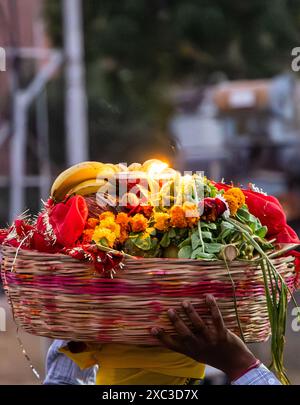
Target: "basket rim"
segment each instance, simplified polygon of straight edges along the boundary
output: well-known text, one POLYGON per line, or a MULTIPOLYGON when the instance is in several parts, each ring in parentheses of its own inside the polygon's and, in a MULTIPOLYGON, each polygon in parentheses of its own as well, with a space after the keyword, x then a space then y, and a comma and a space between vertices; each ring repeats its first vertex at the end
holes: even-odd
MULTIPOLYGON (((13 252, 24 255, 33 260, 38 257, 39 258, 51 259, 57 261, 78 262, 78 260, 67 255, 60 253, 52 253, 40 252, 36 250, 29 250, 21 248, 17 248, 12 246, 6 245, 2 245, 0 248, 0 252, 3 258, 6 254, 6 252, 13 252)), ((209 265, 224 264, 223 260, 188 259, 186 258, 163 258, 159 257, 149 258, 139 257, 133 256, 132 258, 128 258, 124 257, 123 263, 127 264, 132 263, 137 263, 142 261, 150 264, 159 262, 170 263, 179 264, 177 263, 198 264, 204 264, 209 265)), ((257 265, 261 259, 259 258, 252 260, 233 260, 230 264, 230 266, 241 265, 257 265)), ((287 256, 281 256, 270 260, 274 261, 282 261, 288 263, 293 261, 296 259, 292 254, 287 256)))

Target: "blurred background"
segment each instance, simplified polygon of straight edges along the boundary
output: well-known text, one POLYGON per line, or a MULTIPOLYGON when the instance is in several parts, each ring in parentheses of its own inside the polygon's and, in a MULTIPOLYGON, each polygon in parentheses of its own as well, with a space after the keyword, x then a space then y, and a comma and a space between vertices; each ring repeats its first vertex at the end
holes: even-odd
MULTIPOLYGON (((138 162, 154 157, 163 159, 179 170, 204 170, 208 176, 216 180, 223 179, 247 186, 249 181, 277 196, 285 207, 289 223, 300 233, 300 79, 292 69, 292 49, 300 45, 300 0, 246 0, 239 2, 232 0, 100 0, 0 0, 0 45, 6 52, 6 71, 0 71, 0 223, 3 227, 15 216, 27 208, 35 212, 39 210, 42 199, 46 199, 54 177, 66 167, 83 160, 95 160, 107 162, 138 162)), ((31 384, 36 382, 16 340, 15 328, 8 312, 8 331, 0 333, 0 384, 31 384)), ((291 316, 287 325, 286 365, 292 382, 300 384, 300 361, 297 344, 298 333, 291 331, 291 316)), ((22 335, 34 363, 43 372, 44 358, 48 342, 38 338, 22 335)), ((254 349, 262 359, 267 359, 268 345, 258 345, 254 349)), ((6 306, 4 297, 0 295, 0 306, 6 306)))

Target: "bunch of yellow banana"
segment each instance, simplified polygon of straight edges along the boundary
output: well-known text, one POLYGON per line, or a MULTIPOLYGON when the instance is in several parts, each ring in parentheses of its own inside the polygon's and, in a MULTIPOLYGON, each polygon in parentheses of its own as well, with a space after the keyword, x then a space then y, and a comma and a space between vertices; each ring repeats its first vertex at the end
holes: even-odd
POLYGON ((174 170, 168 168, 168 165, 156 159, 151 159, 142 164, 137 163, 133 163, 128 167, 123 164, 113 164, 89 161, 80 163, 71 167, 60 174, 53 183, 51 190, 51 195, 56 202, 62 201, 66 195, 71 195, 75 194, 80 195, 88 195, 96 193, 101 188, 105 185, 107 193, 112 186, 108 181, 113 179, 116 173, 125 172, 142 172, 150 174, 157 172, 155 171, 174 170))
POLYGON ((88 161, 80 163, 69 168, 60 174, 53 183, 51 190, 51 195, 57 203, 58 202, 62 201, 66 195, 78 194, 79 195, 87 195, 95 193, 103 186, 121 169, 118 165, 106 164, 99 162, 88 161))

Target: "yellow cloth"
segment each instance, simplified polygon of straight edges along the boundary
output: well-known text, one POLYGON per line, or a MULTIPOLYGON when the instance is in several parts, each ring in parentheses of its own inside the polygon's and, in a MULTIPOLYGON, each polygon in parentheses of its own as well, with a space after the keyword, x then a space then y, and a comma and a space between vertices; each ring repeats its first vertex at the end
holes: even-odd
POLYGON ((94 365, 99 365, 99 369, 96 382, 97 385, 175 385, 184 384, 190 379, 202 379, 204 376, 205 366, 185 356, 161 347, 137 346, 114 344, 105 344, 100 346, 90 345, 86 351, 79 353, 71 353, 67 347, 60 349, 82 369, 90 367, 94 365))

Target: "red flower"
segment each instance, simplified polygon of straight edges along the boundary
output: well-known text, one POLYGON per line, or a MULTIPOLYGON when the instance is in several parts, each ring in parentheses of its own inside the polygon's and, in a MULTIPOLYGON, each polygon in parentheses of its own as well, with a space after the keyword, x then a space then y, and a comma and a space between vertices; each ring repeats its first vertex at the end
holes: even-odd
POLYGON ((126 207, 129 211, 128 216, 133 216, 136 214, 143 214, 148 220, 151 216, 153 211, 153 206, 147 205, 141 205, 133 206, 127 205, 127 207, 126 207))
POLYGON ((218 218, 226 211, 227 207, 225 202, 219 198, 217 198, 205 197, 201 204, 201 208, 203 208, 203 213, 201 216, 202 219, 208 221, 214 221, 218 218))
POLYGON ((72 247, 83 233, 88 216, 88 209, 85 200, 82 196, 77 195, 67 200, 67 202, 63 202, 55 205, 54 207, 50 209, 49 216, 49 221, 57 238, 57 242, 61 245, 65 247, 72 247))

